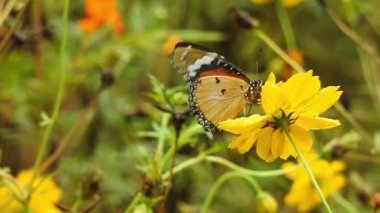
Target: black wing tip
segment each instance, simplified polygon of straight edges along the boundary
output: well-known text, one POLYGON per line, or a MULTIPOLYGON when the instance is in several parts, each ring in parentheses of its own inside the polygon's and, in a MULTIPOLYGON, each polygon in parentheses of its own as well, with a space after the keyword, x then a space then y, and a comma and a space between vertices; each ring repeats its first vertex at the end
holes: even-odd
POLYGON ((207 48, 201 45, 190 42, 184 41, 182 42, 180 42, 175 45, 175 48, 179 48, 183 47, 184 48, 190 46, 193 48, 199 49, 205 51, 209 52, 211 51, 207 48))

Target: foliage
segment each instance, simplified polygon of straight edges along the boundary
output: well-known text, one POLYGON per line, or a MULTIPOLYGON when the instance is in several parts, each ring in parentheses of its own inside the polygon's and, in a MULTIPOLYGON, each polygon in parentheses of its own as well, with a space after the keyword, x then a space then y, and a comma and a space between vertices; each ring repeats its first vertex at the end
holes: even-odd
MULTIPOLYGON (((375 212, 380 206, 379 191, 380 109, 380 57, 378 51, 380 22, 378 2, 360 0, 338 1, 301 1, 283 0, 265 1, 247 0, 171 1, 165 0, 105 1, 93 0, 71 1, 6 0, 0 2, 0 148, 1 153, 0 192, 6 192, 8 204, 0 202, 0 211, 16 211, 11 206, 37 212, 42 198, 54 203, 54 211, 79 212, 270 212, 280 211, 285 212, 298 211, 285 200, 290 192, 294 195, 296 178, 286 178, 304 170, 292 156, 287 161, 276 159, 270 163, 261 161, 254 148, 242 155, 235 150, 226 149, 234 136, 222 131, 215 134, 205 132, 188 110, 186 82, 171 66, 168 56, 175 43, 181 40, 199 43, 221 54, 244 70, 251 79, 267 79, 271 72, 284 82, 296 73, 311 69, 324 86, 339 85, 343 93, 338 103, 323 115, 340 121, 341 126, 331 129, 312 133, 313 145, 312 149, 326 165, 338 161, 345 165, 345 171, 339 170, 346 181, 326 194, 327 204, 335 212, 375 212), (39 196, 44 182, 54 188, 54 195, 39 196), (26 178, 19 177, 26 172, 31 174, 26 178)), ((316 196, 310 209, 321 213, 324 207, 316 196)), ((310 172, 315 174, 317 182, 322 170, 310 162, 310 172)), ((251 113, 258 114, 260 106, 255 106, 251 113)), ((310 181, 305 174, 298 181, 310 181)))

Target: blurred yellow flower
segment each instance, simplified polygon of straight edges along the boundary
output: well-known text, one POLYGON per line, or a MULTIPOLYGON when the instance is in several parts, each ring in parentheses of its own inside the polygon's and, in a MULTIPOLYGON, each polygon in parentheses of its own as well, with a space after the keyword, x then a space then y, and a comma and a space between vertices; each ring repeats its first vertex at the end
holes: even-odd
POLYGON ((258 194, 257 200, 257 204, 256 211, 259 213, 273 213, 277 212, 278 208, 278 206, 277 202, 275 198, 269 194, 265 192, 260 192, 262 193, 258 194))
POLYGON ((175 35, 172 35, 168 37, 164 44, 163 43, 162 49, 165 55, 169 57, 172 53, 172 52, 174 49, 177 43, 181 42, 182 40, 179 36, 175 35))
POLYGON ((231 149, 236 149, 241 153, 246 153, 254 146, 259 157, 268 162, 271 162, 279 157, 285 160, 290 156, 297 157, 297 154, 285 133, 288 130, 293 137, 296 144, 302 153, 306 153, 312 148, 312 138, 308 131, 311 130, 331 128, 340 125, 340 121, 321 117, 319 115, 327 110, 338 100, 342 93, 337 86, 330 86, 320 90, 321 83, 318 76, 312 76, 312 71, 305 72, 294 75, 285 82, 275 83, 275 77, 273 73, 269 75, 268 79, 262 87, 261 98, 262 107, 266 115, 261 115, 255 114, 249 117, 244 117, 219 123, 218 128, 240 136, 233 141, 227 146, 231 149))
POLYGON ((271 0, 251 0, 252 3, 257 4, 267 4, 273 1, 271 0))
MULTIPOLYGON (((282 59, 280 59, 282 63, 282 67, 279 73, 279 78, 284 81, 288 79, 293 75, 294 71, 293 67, 292 67, 282 59)), ((295 62, 301 66, 304 66, 304 60, 302 51, 301 51, 297 49, 288 49, 286 51, 289 57, 295 61, 295 62)))
MULTIPOLYGON (((55 205, 56 201, 57 203, 61 197, 62 191, 55 183, 51 177, 37 177, 32 188, 36 190, 31 192, 31 196, 28 202, 28 206, 31 213, 57 213, 61 212, 55 205)), ((11 187, 12 189, 4 186, 0 188, 0 212, 21 212, 23 207, 18 199, 13 192, 22 193, 15 187, 11 187)), ((21 171, 17 176, 16 179, 17 184, 22 187, 25 192, 28 190, 28 186, 33 176, 34 171, 31 169, 21 171)))
MULTIPOLYGON (((280 0, 281 5, 283 5, 285 7, 290 8, 295 6, 301 3, 304 0, 280 0)), ((250 0, 252 3, 257 4, 267 4, 271 2, 273 2, 273 0, 250 0)))
POLYGON ((285 7, 290 8, 296 6, 302 2, 304 0, 281 0, 280 3, 285 7))
MULTIPOLYGON (((328 197, 331 193, 336 192, 343 188, 346 183, 346 179, 342 172, 345 168, 345 164, 341 161, 336 160, 331 162, 329 162, 326 160, 318 158, 318 155, 314 152, 310 152, 305 156, 316 179, 320 186, 321 190, 325 197, 328 197)), ((305 170, 298 170, 285 175, 293 182, 290 190, 285 197, 285 205, 296 207, 299 212, 307 212, 317 206, 321 202, 318 194, 311 182, 310 179, 305 170)), ((294 166, 294 163, 287 162, 282 165, 283 170, 284 169, 294 166)))

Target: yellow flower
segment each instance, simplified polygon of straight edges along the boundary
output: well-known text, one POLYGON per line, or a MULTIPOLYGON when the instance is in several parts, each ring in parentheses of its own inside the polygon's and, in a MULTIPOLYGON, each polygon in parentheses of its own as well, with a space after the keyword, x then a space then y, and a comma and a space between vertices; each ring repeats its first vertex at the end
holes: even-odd
POLYGON ((175 35, 170 35, 172 36, 169 36, 163 45, 162 48, 164 54, 169 57, 172 53, 172 52, 174 49, 177 43, 181 42, 182 40, 179 36, 175 35))
POLYGON ((303 0, 282 0, 280 1, 283 6, 289 8, 293 7, 301 3, 303 0))
MULTIPOLYGON (((306 155, 306 158, 315 177, 320 186, 321 190, 325 197, 328 197, 331 193, 339 191, 346 183, 345 176, 341 173, 345 168, 345 164, 341 161, 336 160, 331 162, 319 158, 315 152, 311 152, 306 155)), ((305 170, 298 170, 285 175, 293 182, 290 190, 285 197, 285 205, 296 207, 299 212, 307 212, 317 206, 321 202, 318 194, 311 182, 310 179, 305 170)), ((282 165, 283 170, 284 169, 294 166, 294 163, 287 162, 282 165)))
POLYGON ((278 208, 278 206, 277 202, 275 198, 269 194, 265 192, 260 192, 262 193, 258 194, 257 201, 258 201, 257 206, 257 212, 262 213, 273 213, 277 212, 278 208))
POLYGON ((236 149, 241 153, 245 153, 255 146, 258 156, 268 162, 271 162, 279 157, 285 160, 290 156, 297 157, 297 154, 285 133, 288 130, 293 137, 296 144, 300 149, 302 153, 306 153, 312 148, 312 138, 308 131, 311 130, 331 128, 340 125, 340 121, 321 117, 318 115, 324 112, 334 104, 339 98, 342 93, 337 86, 330 86, 320 90, 320 79, 316 76, 312 76, 312 71, 307 72, 294 75, 285 82, 275 83, 275 77, 273 73, 269 75, 268 79, 262 87, 261 98, 262 107, 266 115, 261 115, 255 114, 249 117, 244 117, 232 120, 223 121, 217 126, 221 129, 240 136, 233 141, 227 146, 231 149, 236 149))
POLYGON ((252 3, 257 4, 267 4, 273 1, 271 0, 251 0, 252 3))
MULTIPOLYGON (((270 70, 272 70, 276 73, 279 78, 279 80, 285 81, 291 77, 294 73, 296 73, 292 67, 282 59, 283 58, 278 57, 271 62, 271 65, 270 70)), ((290 49, 286 50, 287 55, 301 66, 304 66, 304 59, 302 51, 297 49, 290 49)))
MULTIPOLYGON (((55 205, 56 201, 57 203, 61 197, 62 191, 55 183, 51 177, 37 177, 32 188, 36 190, 33 191, 29 200, 28 205, 30 212, 37 213, 57 213, 61 212, 55 205)), ((23 207, 17 197, 11 192, 15 191, 18 193, 22 193, 15 187, 11 187, 12 189, 4 186, 0 188, 0 212, 21 212, 23 207)), ((23 190, 27 191, 34 172, 32 169, 31 169, 21 171, 17 176, 16 179, 17 184, 23 188, 23 190)))
MULTIPOLYGON (((285 7, 290 8, 295 6, 301 3, 304 0, 280 0, 281 5, 283 5, 285 7)), ((250 0, 252 3, 257 4, 267 4, 273 1, 271 0, 250 0)))

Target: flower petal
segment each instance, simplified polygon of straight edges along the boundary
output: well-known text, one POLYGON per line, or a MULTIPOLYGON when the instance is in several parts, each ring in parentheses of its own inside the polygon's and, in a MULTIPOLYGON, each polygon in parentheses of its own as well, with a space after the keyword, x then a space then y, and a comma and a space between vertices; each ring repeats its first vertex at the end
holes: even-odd
POLYGON ((232 133, 235 134, 240 134, 252 131, 257 128, 261 127, 262 125, 262 121, 266 119, 268 117, 266 116, 261 116, 257 114, 247 117, 243 117, 235 119, 231 119, 224 121, 223 121, 218 124, 218 128, 232 133))
POLYGON ((328 178, 329 179, 324 180, 323 185, 321 185, 321 189, 324 195, 327 196, 334 192, 336 192, 340 190, 345 184, 346 186, 346 179, 343 175, 339 174, 335 174, 328 178))
POLYGON ((346 167, 344 163, 342 161, 334 160, 336 161, 332 161, 330 165, 331 165, 332 169, 337 172, 343 171, 346 167))
MULTIPOLYGON (((308 161, 313 174, 317 180, 321 189, 322 193, 327 197, 332 193, 337 191, 341 189, 346 183, 346 179, 344 175, 340 173, 345 166, 343 162, 339 161, 328 162, 328 161, 324 159, 320 159, 316 152, 310 152, 304 155, 308 161)), ((285 175, 292 180, 292 185, 289 192, 285 197, 285 204, 290 206, 294 206, 300 212, 308 212, 321 203, 320 199, 315 189, 312 185, 308 176, 305 170, 298 170, 285 175)), ((287 168, 295 164, 291 163, 284 163, 282 166, 283 169, 287 168)), ((301 127, 294 126, 296 129, 301 127)), ((293 129, 293 135, 295 132, 293 129)))
POLYGON ((252 0, 250 1, 254 4, 266 4, 271 2, 273 0, 252 0))
POLYGON ((272 135, 271 148, 272 155, 276 158, 278 158, 282 152, 284 147, 285 139, 285 135, 280 131, 282 130, 278 129, 274 131, 272 135))
POLYGON ((285 141, 284 146, 282 152, 280 156, 281 159, 286 160, 287 160, 289 156, 297 156, 296 152, 290 142, 288 138, 286 137, 285 136, 285 141))
POLYGON ((271 162, 272 161, 275 159, 272 154, 271 149, 272 130, 271 126, 263 129, 258 133, 257 142, 256 148, 258 156, 267 162, 271 162))
POLYGON ((252 133, 251 133, 250 137, 246 140, 245 141, 245 142, 238 147, 238 149, 239 153, 243 154, 249 151, 255 143, 257 139, 257 131, 252 133))
POLYGON ((264 85, 274 85, 276 80, 275 76, 273 72, 272 71, 269 75, 267 80, 266 80, 264 85))
POLYGON ((296 6, 302 2, 304 1, 302 0, 282 0, 280 1, 283 6, 287 8, 291 8, 296 6))
POLYGON ((339 126, 340 124, 339 120, 331 119, 320 117, 313 117, 305 116, 301 116, 296 120, 296 124, 302 127, 303 129, 308 130, 313 129, 311 130, 326 129, 334 127, 339 126))
POLYGON ((294 106, 295 111, 306 114, 311 116, 316 115, 318 115, 324 112, 328 109, 334 104, 338 101, 342 93, 342 91, 338 91, 339 87, 340 86, 330 86, 323 89, 313 96, 306 100, 300 103, 296 106, 294 106))
POLYGON ((313 72, 311 71, 307 71, 309 72, 303 73, 295 74, 284 83, 282 87, 288 98, 291 102, 293 107, 300 103, 316 94, 320 88, 320 81, 318 76, 312 76, 313 72))
POLYGON ((307 195, 307 199, 303 198, 300 202, 297 208, 298 210, 298 212, 308 212, 317 206, 320 202, 320 198, 314 188, 310 187, 308 187, 308 191, 307 194, 304 194, 303 197, 306 195, 307 195))
MULTIPOLYGON (((296 180, 297 178, 302 176, 304 172, 302 169, 298 169, 298 170, 293 171, 285 174, 286 177, 292 180, 296 180)), ((296 164, 292 162, 286 162, 281 165, 281 169, 286 169, 296 166, 296 164)))
MULTIPOLYGON (((301 127, 295 124, 290 127, 291 134, 293 135, 296 144, 300 150, 302 154, 309 152, 312 146, 312 138, 308 131, 307 131, 301 127)), ((298 155, 292 155, 295 157, 298 155)))
POLYGON ((235 149, 242 145, 244 142, 248 137, 246 134, 243 134, 239 136, 232 141, 228 146, 228 148, 233 149, 235 149))
POLYGON ((293 184, 290 190, 286 195, 284 200, 286 205, 289 206, 298 206, 305 202, 307 202, 309 201, 304 198, 305 195, 309 195, 312 188, 308 185, 311 185, 306 181, 302 181, 296 180, 293 184))
POLYGON ((289 102, 284 92, 279 87, 270 85, 264 85, 262 88, 261 97, 261 101, 264 112, 268 115, 271 115, 279 111, 280 109, 285 107, 289 102))
POLYGON ((83 31, 87 33, 90 33, 95 31, 101 24, 101 22, 96 19, 92 18, 84 18, 80 20, 79 19, 78 24, 79 28, 83 31))

